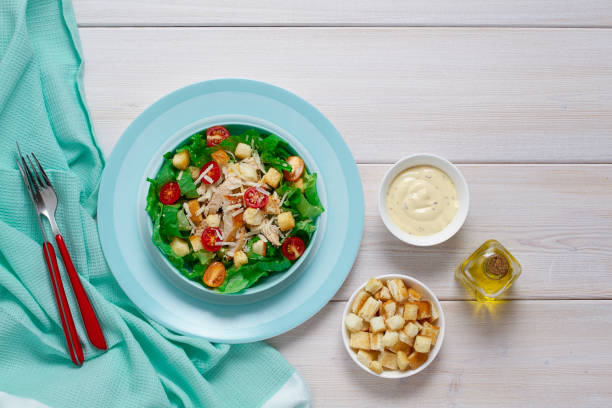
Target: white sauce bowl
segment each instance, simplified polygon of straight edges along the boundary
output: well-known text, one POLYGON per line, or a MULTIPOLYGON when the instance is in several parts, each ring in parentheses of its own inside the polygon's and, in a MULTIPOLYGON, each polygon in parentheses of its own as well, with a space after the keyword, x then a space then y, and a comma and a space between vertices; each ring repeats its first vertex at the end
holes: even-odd
POLYGON ((349 347, 350 341, 350 333, 345 326, 344 318, 349 314, 351 306, 355 297, 365 286, 367 282, 364 282, 351 296, 344 310, 341 323, 342 337, 345 348, 354 362, 364 370, 375 376, 385 378, 405 378, 419 373, 425 369, 437 356, 442 346, 444 338, 446 325, 444 313, 441 304, 436 296, 425 284, 414 278, 405 275, 395 274, 388 274, 375 277, 375 278, 385 282, 391 279, 398 278, 403 280, 408 287, 411 287, 420 293, 423 300, 429 300, 438 311, 439 315, 438 319, 434 324, 441 328, 437 338, 435 346, 430 350, 427 361, 415 370, 408 369, 407 371, 384 369, 382 373, 378 374, 366 367, 357 360, 357 353, 349 347))
POLYGON ((383 222, 389 231, 397 238, 409 244, 417 246, 432 246, 442 243, 454 236, 464 223, 468 213, 469 207, 469 191, 467 183, 465 179, 457 167, 447 160, 439 156, 430 154, 416 154, 402 159, 395 163, 385 174, 379 188, 378 199, 378 209, 383 222), (401 229, 398 225, 394 223, 389 214, 386 205, 387 193, 392 182, 398 174, 409 168, 422 165, 427 165, 435 167, 439 169, 448 175, 454 184, 457 194, 457 198, 459 202, 459 207, 454 217, 448 225, 442 230, 434 234, 421 236, 411 234, 401 229))

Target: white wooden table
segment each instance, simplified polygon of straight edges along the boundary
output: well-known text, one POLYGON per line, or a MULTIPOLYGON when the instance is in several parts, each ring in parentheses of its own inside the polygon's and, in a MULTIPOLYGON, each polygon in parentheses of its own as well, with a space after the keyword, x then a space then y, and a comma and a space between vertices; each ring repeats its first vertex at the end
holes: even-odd
POLYGON ((439 1, 409 0, 351 1, 303 0, 222 1, 198 0, 73 0, 86 60, 86 92, 99 142, 107 155, 129 122, 159 97, 183 85, 219 77, 242 77, 270 82, 294 92, 317 106, 337 127, 357 159, 365 191, 366 215, 363 243, 353 270, 335 298, 312 319, 288 333, 270 340, 307 379, 319 407, 404 406, 507 406, 596 407, 612 406, 612 23, 612 3, 608 0, 439 1), (444 346, 436 361, 421 375, 402 381, 379 380, 353 365, 340 342, 340 319, 347 297, 369 276, 392 272, 406 273, 427 283, 443 301, 448 323, 444 346), (376 188, 386 167, 401 157, 416 152, 433 152, 460 164, 471 188, 472 203, 466 224, 458 235, 440 247, 421 249, 407 247, 387 233, 377 214, 376 188), (452 275, 456 265, 489 237, 504 243, 522 263, 524 272, 505 302, 492 307, 474 303, 452 275))

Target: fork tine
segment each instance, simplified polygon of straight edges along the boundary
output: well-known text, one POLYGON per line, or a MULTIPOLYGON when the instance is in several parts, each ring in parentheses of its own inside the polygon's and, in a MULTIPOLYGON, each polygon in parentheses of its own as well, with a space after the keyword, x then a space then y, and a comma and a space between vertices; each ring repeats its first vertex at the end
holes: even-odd
POLYGON ((36 168, 33 163, 30 156, 26 156, 29 163, 30 163, 31 169, 30 169, 32 173, 36 176, 36 181, 38 181, 40 188, 44 187, 45 185, 42 180, 42 179, 39 174, 36 170, 36 168))
POLYGON ((28 165, 24 157, 22 156, 21 158, 22 164, 26 174, 34 195, 37 195, 39 192, 39 188, 33 175, 31 170, 28 165))
POLYGON ((25 185, 29 193, 31 198, 33 199, 33 194, 31 186, 28 177, 25 172, 20 162, 20 159, 17 159, 16 161, 25 185))
POLYGON ((47 186, 52 187, 52 185, 47 175, 34 153, 32 153, 32 155, 39 169, 41 174, 47 185, 47 186))

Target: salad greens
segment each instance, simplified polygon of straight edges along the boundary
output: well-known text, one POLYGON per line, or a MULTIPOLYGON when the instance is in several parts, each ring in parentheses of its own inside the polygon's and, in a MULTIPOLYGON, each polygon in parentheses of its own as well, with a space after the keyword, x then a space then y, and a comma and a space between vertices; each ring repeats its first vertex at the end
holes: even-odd
POLYGON ((239 125, 214 126, 192 135, 173 151, 165 154, 160 170, 150 182, 146 208, 153 224, 152 242, 179 272, 189 279, 222 293, 238 293, 255 284, 271 274, 285 272, 303 254, 316 230, 316 218, 324 212, 316 187, 317 174, 310 172, 288 143, 277 136, 260 130, 239 125))

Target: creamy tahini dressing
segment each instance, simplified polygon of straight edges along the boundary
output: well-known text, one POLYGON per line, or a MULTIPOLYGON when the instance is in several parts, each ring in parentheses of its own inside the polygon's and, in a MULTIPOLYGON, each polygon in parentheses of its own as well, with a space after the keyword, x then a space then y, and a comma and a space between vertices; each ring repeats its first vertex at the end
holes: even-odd
POLYGON ((447 174, 434 166, 422 165, 409 168, 397 175, 390 185, 387 195, 386 204, 388 213, 395 224, 408 233, 421 236, 434 234, 444 229, 454 217, 459 207, 456 190, 454 184, 447 174))

